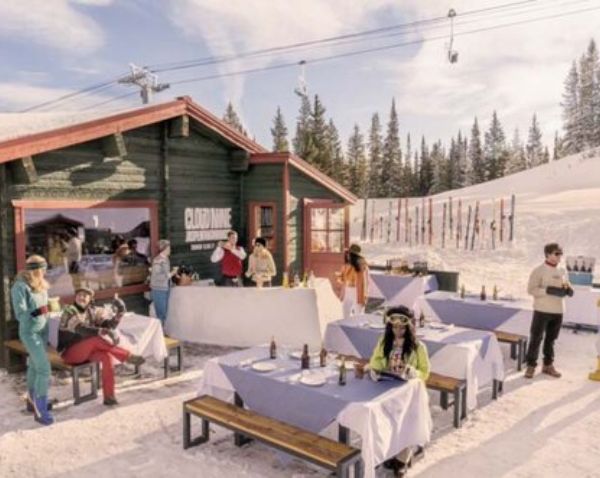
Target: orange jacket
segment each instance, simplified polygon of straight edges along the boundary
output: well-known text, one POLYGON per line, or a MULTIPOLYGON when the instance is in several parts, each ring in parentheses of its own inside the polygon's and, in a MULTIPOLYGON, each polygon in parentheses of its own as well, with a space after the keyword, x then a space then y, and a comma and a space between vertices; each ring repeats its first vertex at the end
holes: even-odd
POLYGON ((367 300, 369 269, 366 263, 362 263, 361 271, 356 271, 354 267, 350 264, 345 264, 340 272, 339 281, 347 286, 356 288, 357 298, 357 303, 365 306, 367 300))

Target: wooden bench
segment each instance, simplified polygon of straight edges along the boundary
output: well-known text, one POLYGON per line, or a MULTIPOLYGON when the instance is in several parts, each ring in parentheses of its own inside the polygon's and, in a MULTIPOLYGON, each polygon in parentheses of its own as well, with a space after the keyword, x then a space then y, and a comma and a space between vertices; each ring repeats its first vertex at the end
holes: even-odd
POLYGON ((517 362, 517 370, 521 372, 525 357, 525 353, 527 346, 527 337, 517 334, 499 331, 494 331, 495 334, 499 342, 504 343, 510 344, 511 350, 511 359, 516 360, 517 362))
POLYGON ((454 427, 459 429, 462 425, 462 420, 467 418, 467 381, 445 376, 431 372, 426 383, 427 388, 440 392, 440 406, 446 411, 450 406, 454 406, 454 427), (449 402, 448 398, 450 394, 453 396, 453 403, 449 402))
MULTIPOLYGON (((98 395, 99 381, 99 363, 95 362, 88 362, 77 365, 70 365, 65 362, 57 351, 51 347, 47 347, 47 353, 50 364, 53 368, 63 370, 70 372, 72 379, 74 404, 77 405, 87 401, 96 399, 98 395), (87 394, 82 395, 80 384, 82 371, 89 371, 91 378, 91 391, 87 394)), ((9 351, 18 355, 25 356, 29 355, 23 343, 19 340, 9 340, 4 343, 6 347, 9 351)))
POLYGON ((354 476, 363 477, 363 469, 360 450, 282 422, 269 418, 235 405, 205 395, 201 397, 183 402, 183 445, 184 449, 204 443, 209 440, 209 423, 219 425, 245 437, 245 441, 256 440, 336 473, 336 476, 344 478, 350 476, 350 470, 354 468, 354 476), (201 421, 202 432, 198 437, 192 438, 191 433, 191 416, 199 417, 201 421))
MULTIPOLYGON (((170 359, 174 352, 177 359, 175 368, 173 366, 173 370, 177 372, 181 372, 183 368, 182 353, 182 344, 179 340, 169 337, 164 337, 165 345, 167 349, 167 357, 163 360, 164 378, 167 379, 171 371, 170 359)), ((139 375, 142 367, 138 364, 135 368, 135 374, 139 375)))

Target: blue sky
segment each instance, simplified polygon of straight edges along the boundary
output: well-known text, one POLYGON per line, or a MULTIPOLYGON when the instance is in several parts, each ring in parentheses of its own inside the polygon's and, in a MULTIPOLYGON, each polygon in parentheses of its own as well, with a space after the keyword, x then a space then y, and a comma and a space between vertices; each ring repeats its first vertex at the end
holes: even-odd
MULTIPOLYGON (((127 71, 129 63, 156 64, 235 53, 442 16, 448 12, 448 2, 435 0, 306 0, 297 3, 284 0, 32 0, 3 0, 0 4, 0 111, 15 111, 107 79, 111 79, 127 71)), ((407 31, 403 37, 367 41, 336 48, 313 48, 290 55, 278 55, 161 74, 159 79, 165 82, 307 59, 307 80, 310 94, 319 94, 345 139, 356 121, 366 134, 372 113, 378 111, 385 123, 392 98, 396 98, 403 137, 410 131, 414 141, 424 133, 430 142, 439 138, 446 140, 459 129, 468 130, 476 114, 485 128, 495 108, 510 139, 516 126, 524 138, 532 115, 536 111, 548 144, 561 124, 560 103, 563 81, 573 59, 579 57, 600 25, 600 10, 592 10, 571 16, 457 37, 454 44, 460 55, 458 63, 451 65, 445 60, 447 38, 371 54, 311 65, 312 58, 352 50, 448 35, 450 25, 446 22, 407 31)), ((155 102, 186 94, 221 117, 228 100, 233 102, 250 133, 268 147, 271 143, 269 130, 276 107, 281 105, 290 133, 293 134, 299 99, 293 92, 298 82, 298 67, 272 71, 175 86, 157 96, 155 102)), ((463 12, 510 3, 506 0, 457 0, 450 5, 458 11, 457 32, 461 32, 600 6, 597 0, 536 0, 512 9, 497 9, 490 13, 460 17, 463 12)), ((56 106, 53 111, 82 108, 127 92, 127 87, 119 85, 96 95, 56 106)), ((135 96, 106 105, 111 108, 137 105, 140 100, 135 96)))

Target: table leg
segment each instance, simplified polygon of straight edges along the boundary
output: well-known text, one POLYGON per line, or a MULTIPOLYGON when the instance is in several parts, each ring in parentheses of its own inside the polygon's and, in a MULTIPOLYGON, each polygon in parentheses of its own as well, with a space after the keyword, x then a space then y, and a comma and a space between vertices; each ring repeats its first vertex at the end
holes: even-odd
MULTIPOLYGON (((253 440, 240 433, 234 431, 234 442, 235 446, 240 447, 252 441, 253 440)), ((234 404, 240 408, 244 408, 244 403, 242 399, 237 392, 234 395, 234 404)))
POLYGON ((341 443, 348 445, 350 444, 350 431, 348 428, 341 425, 338 425, 338 441, 341 443))

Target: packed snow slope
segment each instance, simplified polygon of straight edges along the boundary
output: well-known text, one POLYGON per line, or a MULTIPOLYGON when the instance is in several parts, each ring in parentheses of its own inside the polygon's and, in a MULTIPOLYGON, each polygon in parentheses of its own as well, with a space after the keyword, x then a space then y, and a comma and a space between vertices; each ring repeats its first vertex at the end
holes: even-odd
MULTIPOLYGON (((491 288, 495 283, 505 293, 524 297, 527 278, 531 268, 543 261, 543 245, 549 242, 559 242, 563 247, 566 255, 584 255, 600 259, 600 151, 575 155, 496 180, 433 196, 432 245, 415 245, 415 206, 419 206, 419 223, 421 219, 422 198, 409 198, 409 215, 412 219, 411 230, 412 246, 405 241, 405 212, 403 199, 400 220, 400 242, 396 242, 398 199, 376 199, 373 216, 372 201, 367 204, 367 241, 363 241, 365 253, 371 263, 384 262, 388 257, 420 258, 428 260, 430 268, 460 271, 460 280, 469 290, 478 291, 484 284, 491 288), (458 200, 462 201, 463 232, 466 227, 468 206, 475 209, 476 201, 480 202, 480 217, 483 221, 480 237, 476 239, 474 250, 470 250, 471 237, 466 251, 464 237, 456 247, 456 226, 458 200), (508 221, 505 220, 504 241, 492 249, 490 227, 495 204, 495 218, 499 228, 500 199, 504 197, 505 215, 509 215, 510 197, 513 193, 516 198, 514 240, 511 244, 507 240, 508 221), (449 221, 447 217, 445 247, 442 248, 443 203, 447 204, 450 196, 453 203, 454 235, 450 238, 449 221), (375 217, 374 242, 370 241, 372 216, 375 217), (388 223, 391 216, 391 222, 388 242, 388 223)), ((360 201, 351 211, 352 239, 360 242, 364 202, 360 201)), ((600 276, 598 266, 595 275, 600 276)), ((426 213, 429 206, 426 199, 426 213)))

